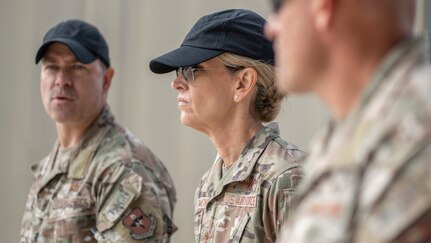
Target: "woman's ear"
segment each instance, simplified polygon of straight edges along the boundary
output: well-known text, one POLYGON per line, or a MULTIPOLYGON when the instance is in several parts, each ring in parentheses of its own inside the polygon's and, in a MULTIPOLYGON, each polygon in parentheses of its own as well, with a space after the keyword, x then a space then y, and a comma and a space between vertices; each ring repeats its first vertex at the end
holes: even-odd
POLYGON ((234 92, 234 97, 233 97, 235 102, 240 102, 251 94, 252 94, 258 78, 257 71, 253 68, 248 67, 250 68, 245 68, 237 72, 236 77, 236 84, 234 92))

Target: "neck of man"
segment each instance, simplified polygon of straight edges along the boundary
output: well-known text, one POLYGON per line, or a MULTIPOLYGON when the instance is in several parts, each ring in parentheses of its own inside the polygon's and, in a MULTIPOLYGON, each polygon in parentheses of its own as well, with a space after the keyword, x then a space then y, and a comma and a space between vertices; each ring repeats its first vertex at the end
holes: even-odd
POLYGON ((262 128, 262 124, 254 119, 248 111, 243 113, 237 113, 230 116, 227 122, 223 124, 218 124, 218 126, 210 129, 207 133, 214 145, 218 153, 223 160, 225 166, 230 166, 238 159, 245 147, 253 136, 262 128))
POLYGON ((386 56, 395 45, 409 35, 403 34, 384 37, 378 41, 366 42, 362 43, 358 42, 353 45, 343 45, 334 46, 333 56, 330 61, 330 67, 327 72, 321 76, 322 81, 316 90, 319 95, 329 107, 336 121, 340 121, 347 117, 360 103, 363 93, 367 87, 386 56))
POLYGON ((344 9, 338 11, 337 19, 331 26, 331 31, 327 32, 325 44, 329 53, 327 57, 328 61, 327 67, 317 79, 321 79, 318 86, 315 90, 320 96, 329 106, 336 120, 341 121, 353 111, 360 101, 363 93, 385 57, 390 51, 394 47, 403 39, 411 35, 414 17, 414 1, 408 0, 383 0, 378 2, 371 0, 365 0, 363 1, 352 1, 339 7, 344 9))
POLYGON ((62 148, 70 148, 77 145, 80 142, 86 131, 93 123, 97 118, 97 116, 96 116, 91 119, 88 119, 87 121, 76 124, 74 123, 63 123, 57 122, 56 125, 57 133, 61 149, 62 148))

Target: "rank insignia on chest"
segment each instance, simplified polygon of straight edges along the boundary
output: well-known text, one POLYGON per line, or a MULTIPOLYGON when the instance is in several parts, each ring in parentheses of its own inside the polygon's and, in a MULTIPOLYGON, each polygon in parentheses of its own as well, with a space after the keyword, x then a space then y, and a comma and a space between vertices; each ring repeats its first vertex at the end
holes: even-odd
POLYGON ((143 213, 143 212, 140 208, 136 207, 131 211, 131 212, 124 217, 122 221, 123 225, 127 227, 128 228, 130 232, 130 236, 134 239, 139 240, 147 238, 152 236, 156 227, 156 222, 155 218, 151 215, 147 215, 143 213))

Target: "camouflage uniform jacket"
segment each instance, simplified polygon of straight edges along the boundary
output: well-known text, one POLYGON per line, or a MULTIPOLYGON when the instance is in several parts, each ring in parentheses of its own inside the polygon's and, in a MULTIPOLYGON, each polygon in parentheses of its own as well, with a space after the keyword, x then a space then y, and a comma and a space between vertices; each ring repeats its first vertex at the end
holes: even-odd
POLYGON ((431 242, 431 72, 429 43, 421 39, 408 39, 399 43, 385 59, 365 91, 360 103, 351 114, 338 124, 333 124, 316 140, 305 165, 306 177, 301 185, 298 203, 280 242, 350 242, 356 243, 405 242, 431 242))
POLYGON ((299 160, 303 153, 296 147, 280 139, 277 124, 272 124, 262 128, 251 140, 245 148, 237 161, 223 173, 223 162, 219 155, 209 172, 204 175, 196 192, 195 205, 195 236, 196 242, 257 242, 261 243, 274 242, 281 225, 287 217, 291 199, 295 192, 295 188, 302 175, 299 160))
POLYGON ((32 168, 35 176, 35 180, 30 190, 24 214, 21 231, 20 242, 168 242, 170 234, 176 229, 171 222, 174 205, 176 201, 175 189, 171 178, 161 161, 137 138, 114 122, 114 117, 106 106, 96 120, 86 131, 79 144, 70 150, 62 151, 57 141, 50 155, 32 168))

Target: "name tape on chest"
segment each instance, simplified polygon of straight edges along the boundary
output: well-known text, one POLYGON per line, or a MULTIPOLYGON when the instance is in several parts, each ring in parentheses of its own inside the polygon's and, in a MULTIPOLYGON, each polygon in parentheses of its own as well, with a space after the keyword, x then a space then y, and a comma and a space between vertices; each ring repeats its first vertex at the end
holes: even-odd
POLYGON ((225 193, 225 195, 223 198, 222 204, 237 207, 244 207, 255 208, 257 204, 257 195, 255 194, 248 194, 248 195, 232 193, 225 193))
MULTIPOLYGON (((236 207, 240 207, 255 208, 257 205, 257 195, 255 194, 246 194, 248 195, 233 193, 225 193, 225 194, 221 201, 221 204, 236 207)), ((204 209, 208 203, 210 198, 208 197, 202 197, 197 199, 196 208, 199 209, 204 209)))

